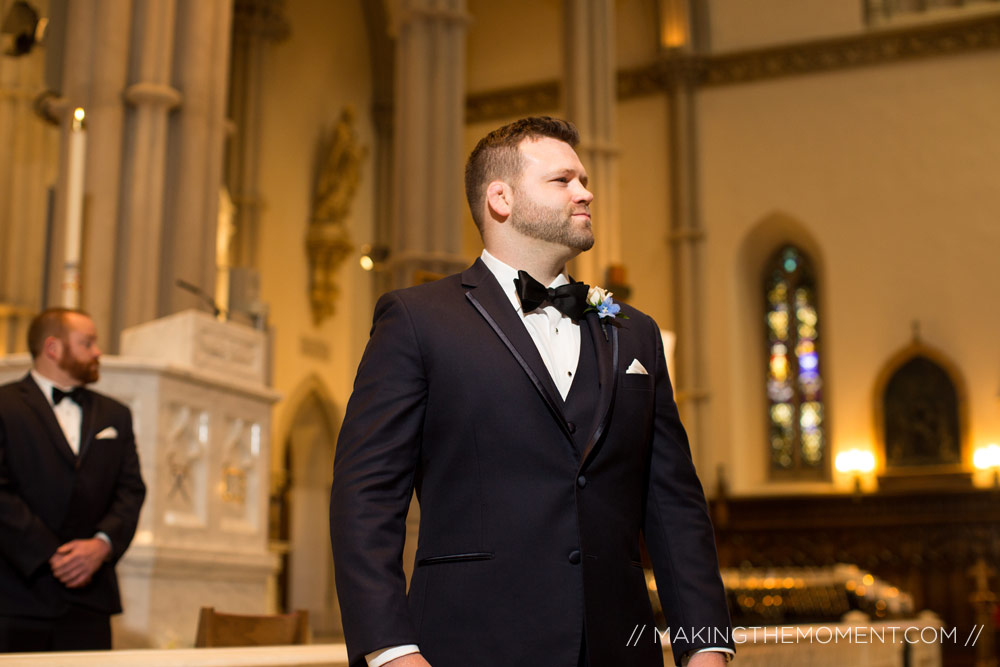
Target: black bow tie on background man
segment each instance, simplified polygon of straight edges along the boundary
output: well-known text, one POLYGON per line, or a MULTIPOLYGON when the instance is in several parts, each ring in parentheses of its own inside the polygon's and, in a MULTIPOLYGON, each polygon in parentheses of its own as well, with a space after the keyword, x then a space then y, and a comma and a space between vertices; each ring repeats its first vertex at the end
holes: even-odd
POLYGON ((574 282, 554 288, 547 288, 523 270, 518 270, 518 277, 513 280, 522 306, 522 312, 526 314, 537 308, 545 302, 550 302, 558 311, 575 320, 583 318, 584 312, 588 306, 587 297, 589 290, 589 286, 582 282, 574 282))
POLYGON ((53 405, 58 405, 64 398, 68 398, 81 406, 83 387, 75 387, 68 391, 64 391, 56 387, 52 387, 52 395, 53 405))

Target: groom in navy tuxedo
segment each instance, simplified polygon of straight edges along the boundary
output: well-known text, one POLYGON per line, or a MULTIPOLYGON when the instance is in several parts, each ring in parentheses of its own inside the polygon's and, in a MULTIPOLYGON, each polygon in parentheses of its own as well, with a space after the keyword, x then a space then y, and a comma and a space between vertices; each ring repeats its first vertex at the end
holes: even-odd
POLYGON ((705 500, 674 400, 658 327, 648 316, 568 277, 565 264, 594 244, 586 170, 576 154, 577 130, 566 121, 539 116, 520 120, 486 135, 471 154, 466 169, 466 194, 486 250, 468 270, 433 283, 388 293, 377 303, 370 340, 361 362, 336 451, 331 506, 331 529, 338 593, 351 666, 652 667, 663 663, 641 563, 641 541, 645 539, 670 630, 675 662, 693 665, 722 665, 732 653, 729 616, 705 500), (407 593, 402 562, 406 513, 414 489, 421 506, 415 571, 407 593))
POLYGON ((30 323, 28 341, 33 360, 31 372, 18 382, 0 386, 0 652, 111 649, 110 615, 122 611, 115 566, 129 545, 135 531, 145 493, 128 407, 85 386, 98 380, 100 351, 94 322, 82 311, 54 308, 42 312, 30 323))

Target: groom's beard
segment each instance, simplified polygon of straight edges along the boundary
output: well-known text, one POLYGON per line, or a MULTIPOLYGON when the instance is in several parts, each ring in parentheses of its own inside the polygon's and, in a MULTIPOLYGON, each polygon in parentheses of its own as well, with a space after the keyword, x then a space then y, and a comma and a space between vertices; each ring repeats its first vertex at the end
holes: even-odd
POLYGON ((58 362, 58 366, 73 378, 84 385, 93 383, 98 381, 100 375, 99 370, 99 360, 95 359, 88 361, 82 361, 74 357, 67 348, 58 362))
POLYGON ((581 252, 589 250, 595 243, 591 222, 588 218, 584 224, 574 224, 573 215, 577 213, 589 213, 589 208, 586 204, 574 205, 568 209, 546 207, 534 201, 521 199, 515 202, 512 206, 508 221, 515 230, 527 237, 562 245, 581 252))

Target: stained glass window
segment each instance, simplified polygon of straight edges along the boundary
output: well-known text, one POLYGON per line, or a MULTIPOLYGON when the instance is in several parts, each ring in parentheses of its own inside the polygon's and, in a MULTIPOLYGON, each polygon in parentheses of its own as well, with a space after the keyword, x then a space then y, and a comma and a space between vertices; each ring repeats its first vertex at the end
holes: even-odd
POLYGON ((820 340, 815 275, 811 261, 801 250, 793 246, 785 246, 776 253, 768 264, 765 276, 765 322, 767 333, 767 392, 770 469, 773 477, 797 477, 816 478, 825 476, 828 468, 822 379, 820 371, 820 340))

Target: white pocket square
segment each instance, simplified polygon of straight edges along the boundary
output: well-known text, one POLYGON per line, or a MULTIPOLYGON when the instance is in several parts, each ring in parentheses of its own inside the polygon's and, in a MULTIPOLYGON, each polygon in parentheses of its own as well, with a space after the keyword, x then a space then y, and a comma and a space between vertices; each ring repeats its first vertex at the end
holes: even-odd
POLYGON ((116 428, 112 426, 109 426, 100 431, 94 438, 98 440, 103 439, 113 439, 118 437, 118 432, 116 428))
POLYGON ((644 366, 637 359, 633 359, 630 365, 626 370, 626 374, 633 374, 648 375, 648 373, 644 366))

